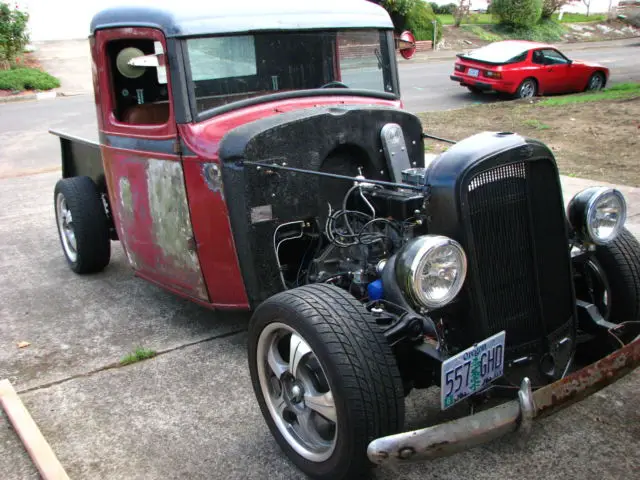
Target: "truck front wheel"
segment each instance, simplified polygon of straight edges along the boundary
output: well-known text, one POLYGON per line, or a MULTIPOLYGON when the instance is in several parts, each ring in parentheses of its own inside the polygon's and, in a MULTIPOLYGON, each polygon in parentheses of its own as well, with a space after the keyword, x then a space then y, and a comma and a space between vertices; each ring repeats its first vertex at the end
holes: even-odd
POLYGON ((110 238, 107 218, 95 183, 89 177, 72 177, 59 180, 55 186, 54 199, 56 221, 63 252, 71 269, 78 274, 100 272, 108 265, 110 258, 110 238))
POLYGON ((402 428, 404 420, 404 397, 400 374, 390 347, 371 315, 354 297, 339 288, 324 284, 313 284, 280 293, 261 304, 254 313, 249 326, 249 365, 252 383, 261 411, 272 434, 292 462, 306 474, 317 479, 353 479, 368 473, 370 466, 366 454, 368 443, 375 438, 397 432, 402 428))

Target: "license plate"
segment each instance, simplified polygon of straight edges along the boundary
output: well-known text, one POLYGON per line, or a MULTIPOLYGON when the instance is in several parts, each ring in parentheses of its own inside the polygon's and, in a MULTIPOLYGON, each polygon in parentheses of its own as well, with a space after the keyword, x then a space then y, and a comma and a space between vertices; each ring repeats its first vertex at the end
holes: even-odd
POLYGON ((477 69, 470 68, 468 71, 468 75, 474 77, 478 77, 479 75, 479 70, 477 69))
POLYGON ((441 409, 444 410, 473 394, 479 392, 492 382, 503 375, 504 365, 504 355, 506 332, 502 331, 463 351, 443 362, 441 372, 441 409))

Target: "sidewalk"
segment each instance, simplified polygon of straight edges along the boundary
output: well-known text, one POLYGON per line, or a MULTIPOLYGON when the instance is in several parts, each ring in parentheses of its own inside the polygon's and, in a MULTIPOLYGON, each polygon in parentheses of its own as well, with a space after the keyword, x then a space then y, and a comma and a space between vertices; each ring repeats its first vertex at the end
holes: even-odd
MULTIPOLYGON (((566 52, 604 48, 631 46, 636 46, 640 45, 640 37, 636 37, 627 39, 593 42, 557 43, 557 47, 566 52)), ((458 49, 452 49, 434 50, 422 53, 416 53, 412 59, 406 60, 398 55, 398 64, 406 64, 422 62, 426 62, 434 60, 445 60, 454 59, 457 53, 479 47, 475 46, 469 46, 468 48, 458 49)))
POLYGON ((35 49, 34 53, 46 71, 60 80, 61 86, 55 91, 60 95, 68 95, 87 94, 93 92, 91 57, 88 39, 55 41, 45 42, 34 42, 35 49))

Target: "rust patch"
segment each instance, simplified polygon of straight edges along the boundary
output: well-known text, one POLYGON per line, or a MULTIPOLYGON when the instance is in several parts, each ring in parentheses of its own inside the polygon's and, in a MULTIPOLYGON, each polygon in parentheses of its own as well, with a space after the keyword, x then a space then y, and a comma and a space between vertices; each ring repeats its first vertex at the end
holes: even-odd
POLYGON ((224 200, 224 195, 221 172, 219 166, 214 163, 204 163, 202 166, 202 175, 206 185, 211 191, 215 193, 219 193, 224 200))
POLYGON ((640 338, 619 349, 608 356, 552 384, 538 390, 533 394, 536 412, 536 416, 543 416, 576 402, 616 381, 640 366, 640 338))
POLYGON ((163 269, 162 260, 170 262, 172 270, 177 269, 196 274, 191 278, 197 278, 197 284, 193 286, 201 298, 208 298, 202 277, 198 257, 196 252, 186 193, 182 168, 179 162, 151 159, 147 163, 147 183, 149 199, 149 207, 152 219, 152 232, 157 246, 161 249, 164 259, 159 260, 158 269, 163 269))

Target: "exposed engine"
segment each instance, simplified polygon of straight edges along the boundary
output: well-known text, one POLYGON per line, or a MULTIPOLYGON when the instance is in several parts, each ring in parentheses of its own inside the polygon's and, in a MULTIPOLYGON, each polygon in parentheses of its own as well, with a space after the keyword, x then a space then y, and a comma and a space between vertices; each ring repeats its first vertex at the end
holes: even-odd
MULTIPOLYGON (((345 289, 361 300, 377 300, 382 297, 382 286, 379 279, 386 260, 417 234, 423 222, 424 195, 412 190, 392 189, 369 183, 361 173, 354 184, 346 193, 340 205, 334 207, 327 201, 327 210, 324 217, 280 225, 275 233, 274 244, 285 288, 293 288, 310 283, 331 283, 345 289)), ((424 177, 424 168, 416 168, 403 171, 403 180, 408 184, 417 185, 424 177)))

